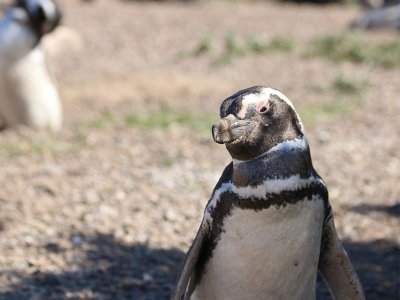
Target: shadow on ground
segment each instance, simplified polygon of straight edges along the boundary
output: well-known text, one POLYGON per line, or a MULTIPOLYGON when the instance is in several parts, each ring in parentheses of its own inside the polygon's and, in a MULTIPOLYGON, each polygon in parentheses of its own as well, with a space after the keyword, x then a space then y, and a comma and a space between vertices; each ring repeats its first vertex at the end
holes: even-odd
POLYGON ((349 207, 350 210, 361 214, 366 215, 373 211, 380 212, 387 214, 388 216, 400 218, 400 203, 395 203, 397 204, 389 205, 381 205, 363 204, 353 207, 349 207))
MULTIPOLYGON (((393 300, 400 299, 400 248, 398 244, 389 240, 378 240, 365 243, 358 243, 350 241, 344 241, 344 245, 356 269, 364 288, 367 299, 372 300, 393 300)), ((400 203, 396 203, 392 205, 364 204, 345 208, 351 211, 365 215, 375 212, 383 213, 388 217, 400 218, 400 203)), ((329 299, 329 293, 326 289, 320 277, 318 283, 318 299, 329 299)), ((364 230, 370 230, 368 227, 364 230)))
MULTIPOLYGON (((168 299, 174 285, 182 261, 185 253, 175 249, 153 249, 145 245, 127 245, 117 241, 111 235, 99 235, 94 237, 85 238, 85 243, 80 244, 82 256, 76 258, 77 262, 71 264, 70 270, 60 273, 45 273, 37 271, 29 275, 15 274, 0 274, 18 278, 17 283, 10 287, 8 291, 0 292, 0 300, 35 299, 53 300, 58 299, 119 299, 144 299, 149 300, 168 299)), ((398 299, 400 282, 399 265, 399 245, 385 240, 379 240, 366 243, 356 243, 349 241, 343 242, 363 283, 368 299, 398 299)), ((317 286, 318 299, 332 299, 320 279, 317 286)), ((56 253, 64 251, 55 244, 50 244, 45 247, 47 251, 56 253)))
MULTIPOLYGON (((344 246, 361 280, 366 296, 368 300, 393 300, 400 299, 400 248, 398 244, 387 240, 377 240, 366 243, 360 243, 349 241, 344 241, 344 246)), ((331 299, 327 290, 321 278, 318 278, 317 290, 318 299, 331 299)))
MULTIPOLYGON (((400 299, 400 245, 392 241, 383 239, 363 243, 348 241, 343 241, 344 246, 361 280, 366 296, 368 300, 396 300, 400 299)), ((372 212, 378 212, 383 213, 388 217, 400 218, 400 203, 396 203, 392 205, 381 205, 363 204, 351 207, 347 207, 348 210, 367 215, 372 212)), ((317 289, 318 295, 318 299, 331 299, 322 279, 318 277, 317 289)), ((365 230, 369 230, 367 227, 365 230)))
MULTIPOLYGON (((82 243, 76 236, 72 237, 78 245, 73 261, 69 269, 62 273, 46 273, 37 271, 28 276, 20 274, 0 274, 0 276, 8 275, 19 279, 17 283, 5 292, 0 292, 0 300, 38 299, 42 300, 81 299, 94 299, 98 300, 109 299, 116 299, 120 300, 127 299, 168 299, 174 286, 184 254, 182 251, 174 249, 154 249, 142 244, 130 245, 124 244, 116 240, 113 236, 100 234, 94 237, 83 237, 82 243)), ((49 244, 44 247, 49 252, 63 254, 63 250, 56 244, 49 244)))

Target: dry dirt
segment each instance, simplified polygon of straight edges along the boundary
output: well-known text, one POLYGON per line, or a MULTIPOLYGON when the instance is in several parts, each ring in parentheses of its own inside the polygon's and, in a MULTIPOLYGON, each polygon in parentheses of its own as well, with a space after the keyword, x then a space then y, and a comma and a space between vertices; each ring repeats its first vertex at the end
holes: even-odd
MULTIPOLYGON (((399 299, 399 275, 400 145, 400 70, 347 63, 334 63, 320 58, 304 59, 302 51, 313 38, 344 30, 360 12, 354 8, 313 6, 264 2, 227 2, 213 1, 189 4, 106 0, 89 2, 63 0, 65 25, 77 32, 64 35, 62 48, 49 38, 45 41, 51 65, 63 99, 65 126, 60 134, 40 133, 21 128, 0 132, 0 299, 167 299, 172 289, 183 258, 194 236, 211 192, 229 158, 224 147, 213 143, 210 133, 177 124, 166 127, 132 126, 122 120, 129 114, 155 116, 164 107, 197 115, 207 114, 217 121, 220 101, 239 89, 254 85, 274 86, 287 94, 300 109, 316 103, 334 103, 343 96, 355 102, 354 96, 340 95, 331 88, 333 79, 340 74, 354 79, 367 78, 371 87, 361 96, 362 102, 350 111, 314 121, 305 121, 315 167, 328 184, 338 230, 363 283, 368 299, 399 299), (225 64, 216 63, 215 54, 194 55, 199 44, 207 35, 215 41, 216 53, 220 53, 224 38, 229 31, 241 38, 254 34, 266 39, 279 36, 296 39, 298 45, 293 53, 250 54, 225 64)), ((396 37, 396 33, 379 32, 366 35, 371 40, 396 37)), ((323 283, 318 283, 318 299, 330 299, 323 283)))

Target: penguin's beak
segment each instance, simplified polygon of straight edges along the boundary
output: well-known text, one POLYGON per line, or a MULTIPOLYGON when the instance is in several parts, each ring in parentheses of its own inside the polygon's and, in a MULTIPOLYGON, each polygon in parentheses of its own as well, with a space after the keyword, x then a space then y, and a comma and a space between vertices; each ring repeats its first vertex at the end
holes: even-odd
POLYGON ((236 118, 232 113, 226 117, 220 120, 212 126, 212 132, 213 138, 215 142, 220 144, 235 143, 240 141, 254 126, 251 126, 251 123, 247 120, 240 120, 236 118))

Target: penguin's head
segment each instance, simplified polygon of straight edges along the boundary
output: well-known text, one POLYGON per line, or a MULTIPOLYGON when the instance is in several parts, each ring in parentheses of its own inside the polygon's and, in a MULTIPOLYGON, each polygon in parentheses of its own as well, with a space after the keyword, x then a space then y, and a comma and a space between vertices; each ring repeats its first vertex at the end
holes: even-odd
POLYGON ((59 24, 61 20, 62 16, 61 12, 59 8, 53 0, 16 0, 14 6, 18 8, 22 8, 26 12, 27 16, 27 25, 36 33, 38 42, 42 36, 54 30, 59 24))
POLYGON ((302 123, 292 104, 288 98, 280 92, 271 88, 261 87, 257 86, 242 90, 229 97, 222 102, 220 109, 220 115, 221 119, 217 123, 213 125, 212 130, 214 141, 221 144, 225 144, 233 159, 240 160, 251 160, 261 155, 280 143, 296 139, 302 138, 304 134, 302 123))

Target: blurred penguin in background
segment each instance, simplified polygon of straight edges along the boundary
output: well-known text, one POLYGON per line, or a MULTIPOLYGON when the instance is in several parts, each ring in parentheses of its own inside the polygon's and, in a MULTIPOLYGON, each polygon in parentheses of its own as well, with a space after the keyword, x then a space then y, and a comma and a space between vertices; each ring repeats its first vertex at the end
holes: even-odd
POLYGON ((356 20, 350 25, 354 28, 369 30, 387 28, 395 29, 400 30, 400 0, 365 0, 361 2, 368 8, 368 9, 364 15, 356 20))
POLYGON ((53 131, 60 131, 62 124, 62 110, 58 92, 46 65, 45 55, 40 46, 41 38, 55 29, 61 21, 61 12, 53 0, 17 0, 6 11, 4 17, 0 21, 0 123, 2 127, 11 127, 22 125, 37 129, 47 128, 53 131))

